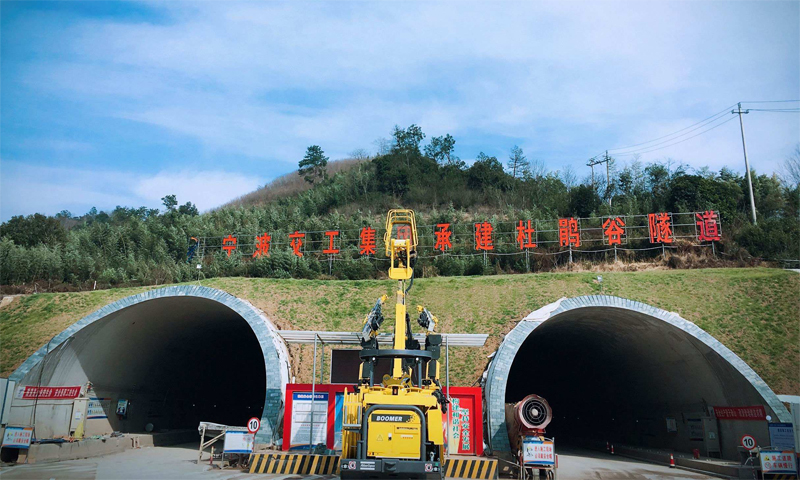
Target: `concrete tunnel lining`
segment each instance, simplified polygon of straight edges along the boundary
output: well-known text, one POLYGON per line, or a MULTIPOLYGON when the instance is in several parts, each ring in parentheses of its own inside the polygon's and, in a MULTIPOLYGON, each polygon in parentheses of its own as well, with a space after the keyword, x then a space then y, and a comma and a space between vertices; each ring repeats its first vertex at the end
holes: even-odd
MULTIPOLYGON (((233 382, 258 384, 264 399, 261 428, 256 437, 256 443, 272 443, 280 434, 278 426, 285 386, 289 379, 288 353, 273 324, 264 314, 249 303, 225 292, 211 288, 187 285, 161 288, 124 298, 103 307, 70 326, 28 358, 9 378, 19 385, 29 384, 36 385, 40 371, 38 367, 48 352, 58 359, 45 362, 45 373, 60 385, 64 382, 84 382, 86 377, 105 390, 114 389, 115 376, 124 371, 127 385, 140 384, 151 375, 167 355, 178 357, 182 349, 201 349, 205 356, 214 357, 214 338, 229 344, 232 338, 259 351, 259 358, 252 350, 246 357, 249 363, 259 362, 254 369, 245 365, 232 368, 233 382), (136 352, 121 349, 115 357, 114 346, 103 340, 121 339, 121 335, 131 335, 125 342, 141 347, 146 340, 147 350, 161 354, 128 362, 136 352), (137 329, 123 330, 138 318, 142 320, 137 329), (253 379, 254 372, 266 377, 253 379)), ((215 388, 223 388, 227 378, 209 378, 206 387, 210 393, 215 388)))
MULTIPOLYGON (((665 397, 676 403, 690 404, 698 399, 706 399, 719 405, 730 405, 727 400, 758 399, 781 422, 791 421, 787 410, 774 393, 758 375, 734 353, 700 328, 676 314, 634 301, 610 296, 587 296, 568 299, 563 298, 530 314, 507 335, 494 356, 486 373, 485 387, 487 438, 490 448, 497 453, 510 450, 506 429, 504 410, 506 402, 521 399, 523 379, 513 367, 518 354, 527 358, 532 348, 543 348, 542 354, 548 354, 546 343, 555 343, 567 353, 571 346, 578 348, 594 345, 594 351, 573 351, 572 355, 580 354, 590 379, 592 373, 598 374, 594 364, 601 358, 612 358, 622 345, 626 347, 627 372, 639 376, 631 381, 649 386, 637 400, 650 405, 665 397), (707 382, 692 382, 690 392, 680 384, 685 378, 668 373, 670 368, 683 372, 702 373, 707 382), (546 340, 545 344, 532 345, 534 338, 546 340)), ((535 372, 542 363, 523 360, 526 374, 535 372)), ((529 375, 529 393, 548 394, 537 390, 535 375, 529 375)), ((572 386, 571 395, 579 392, 588 397, 594 392, 572 386)), ((557 418, 563 414, 556 403, 553 407, 557 418)), ((603 388, 602 381, 595 381, 594 388, 603 388)), ((623 387, 611 384, 608 389, 623 387)))

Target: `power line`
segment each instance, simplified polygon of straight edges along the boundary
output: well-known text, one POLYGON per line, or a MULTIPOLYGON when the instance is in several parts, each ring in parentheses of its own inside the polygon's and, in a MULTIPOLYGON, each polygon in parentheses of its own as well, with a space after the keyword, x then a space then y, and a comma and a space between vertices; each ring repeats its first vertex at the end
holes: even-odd
POLYGON ((689 130, 684 133, 673 137, 658 143, 653 144, 637 149, 631 151, 619 152, 615 155, 625 155, 638 152, 639 151, 651 149, 658 146, 677 140, 682 137, 707 126, 725 117, 723 116, 728 113, 726 110, 725 114, 719 115, 715 118, 696 127, 689 130))
POLYGON ((731 117, 729 119, 717 124, 712 127, 705 130, 694 135, 673 143, 656 148, 640 151, 636 151, 625 153, 617 154, 617 156, 628 156, 632 155, 648 153, 670 147, 671 146, 679 144, 701 135, 706 133, 719 127, 727 123, 736 118, 737 117, 731 117))
POLYGON ((740 103, 785 103, 800 102, 800 100, 771 100, 767 101, 743 101, 740 103))
MULTIPOLYGON (((623 147, 612 148, 607 151, 612 152, 617 152, 616 155, 620 156, 632 154, 639 152, 644 149, 648 149, 671 142, 692 132, 702 128, 722 118, 731 108, 737 106, 734 104, 698 122, 666 135, 643 142, 623 147), (635 151, 623 151, 640 146, 645 146, 635 151), (651 145, 648 145, 663 139, 668 139, 663 142, 651 145)), ((755 111, 790 113, 795 112, 800 112, 800 109, 790 108, 774 109, 749 109, 755 111)), ((800 100, 765 100, 761 101, 745 101, 740 103, 785 103, 800 102, 800 100)), ((592 158, 602 155, 601 153, 592 158)))
MULTIPOLYGON (((698 126, 698 128, 702 128, 703 124, 711 123, 718 119, 714 117, 721 117, 729 111, 736 104, 732 104, 724 109, 698 122, 671 133, 648 141, 623 147, 609 149, 609 151, 613 151, 626 150, 635 147, 649 144, 659 140, 674 136, 684 131, 693 127, 698 126)), ((682 136, 690 132, 685 132, 682 136)), ((671 139, 670 141, 675 139, 671 139)))

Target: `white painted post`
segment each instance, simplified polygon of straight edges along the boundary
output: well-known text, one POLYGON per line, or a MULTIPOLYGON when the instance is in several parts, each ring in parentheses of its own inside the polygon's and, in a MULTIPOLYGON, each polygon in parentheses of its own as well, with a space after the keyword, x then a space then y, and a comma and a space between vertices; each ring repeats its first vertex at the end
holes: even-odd
POLYGON ((311 411, 310 421, 309 442, 309 454, 311 454, 313 449, 313 438, 315 399, 315 395, 317 356, 317 345, 318 335, 315 333, 314 346, 313 373, 312 376, 312 388, 311 411))

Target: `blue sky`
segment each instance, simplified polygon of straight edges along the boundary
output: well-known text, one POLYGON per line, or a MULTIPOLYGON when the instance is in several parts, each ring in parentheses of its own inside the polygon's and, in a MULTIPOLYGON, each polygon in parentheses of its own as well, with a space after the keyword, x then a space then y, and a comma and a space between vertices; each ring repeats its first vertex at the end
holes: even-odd
MULTIPOLYGON (((157 207, 166 193, 210 209, 294 169, 308 145, 319 144, 333 160, 359 148, 375 151, 375 139, 390 136, 393 125, 419 124, 428 137, 451 133, 456 139, 456 154, 470 162, 481 150, 504 160, 515 143, 554 171, 570 165, 581 178, 589 174, 586 159, 602 151, 654 139, 699 121, 739 101, 800 99, 800 3, 796 2, 379 2, 28 2, 2 1, 0 13, 0 219, 36 212, 53 214, 65 208, 79 215, 93 207, 106 210, 117 205, 157 207)), ((689 141, 641 155, 640 161, 672 159, 697 167, 744 169, 738 121, 731 121, 689 141)), ((745 119, 749 155, 756 170, 774 172, 800 141, 800 114, 752 112, 745 119)), ((632 158, 619 156, 621 165, 632 158)))

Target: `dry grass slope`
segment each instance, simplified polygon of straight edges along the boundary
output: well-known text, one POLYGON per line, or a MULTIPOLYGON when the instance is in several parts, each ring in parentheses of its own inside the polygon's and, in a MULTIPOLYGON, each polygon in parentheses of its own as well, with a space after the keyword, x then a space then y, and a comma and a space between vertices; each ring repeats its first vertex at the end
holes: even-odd
MULTIPOLYGON (((296 170, 278 177, 266 185, 233 200, 218 208, 222 209, 237 206, 247 207, 264 205, 273 201, 283 198, 289 197, 308 190, 312 188, 312 183, 305 181, 296 170)), ((361 163, 369 160, 367 159, 343 159, 327 163, 327 172, 329 176, 348 170, 361 163)))
MULTIPOLYGON (((597 274, 586 272, 472 277, 443 277, 417 280, 412 291, 412 304, 423 303, 440 318, 443 332, 490 333, 488 344, 484 349, 452 349, 451 376, 454 384, 469 385, 477 380, 485 366, 488 354, 494 350, 508 331, 529 312, 563 297, 603 293, 637 300, 677 313, 709 332, 750 364, 777 393, 800 394, 800 275, 794 272, 762 268, 740 269, 656 270, 637 272, 605 272, 602 287, 593 281, 597 274)), ((359 328, 364 315, 379 295, 392 292, 393 281, 341 281, 220 278, 203 281, 203 285, 224 290, 248 300, 263 311, 281 328, 354 331, 359 328)), ((79 293, 21 296, 0 309, 0 375, 7 376, 32 352, 65 327, 106 303, 145 290, 140 288, 79 293)), ((291 347, 294 373, 298 381, 311 381, 311 348, 291 347)))

